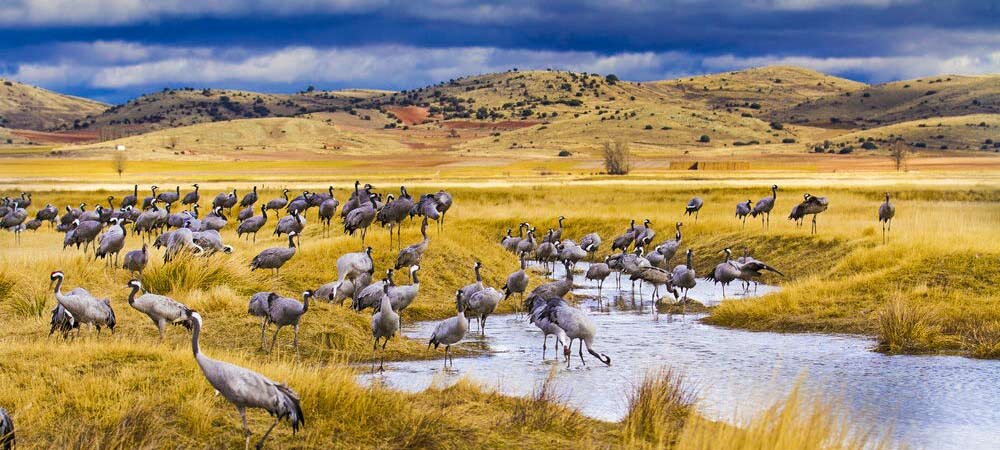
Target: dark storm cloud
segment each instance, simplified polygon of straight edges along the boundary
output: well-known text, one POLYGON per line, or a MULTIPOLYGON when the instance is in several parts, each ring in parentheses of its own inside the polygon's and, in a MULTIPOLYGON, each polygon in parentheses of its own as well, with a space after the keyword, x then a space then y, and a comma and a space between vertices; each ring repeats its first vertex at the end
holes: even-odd
POLYGON ((49 87, 116 100, 153 87, 182 84, 289 90, 308 83, 328 88, 351 86, 404 88, 437 81, 442 78, 516 67, 608 71, 629 79, 651 79, 777 63, 797 64, 869 82, 944 72, 981 73, 1000 71, 1000 2, 883 0, 663 1, 529 1, 487 2, 444 0, 424 2, 333 0, 205 0, 198 2, 175 0, 8 0, 0 5, 0 74, 49 87))

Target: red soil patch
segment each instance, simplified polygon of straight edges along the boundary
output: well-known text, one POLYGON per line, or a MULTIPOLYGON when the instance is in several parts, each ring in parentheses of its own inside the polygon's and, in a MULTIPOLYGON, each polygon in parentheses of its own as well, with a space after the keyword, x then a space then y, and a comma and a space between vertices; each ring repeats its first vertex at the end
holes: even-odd
POLYGON ((408 106, 404 107, 391 107, 386 109, 399 119, 402 120, 405 125, 413 125, 422 123, 429 116, 429 112, 427 108, 425 108, 414 106, 408 106))
POLYGON ((45 144, 68 144, 90 142, 98 141, 99 136, 98 131, 85 131, 79 130, 71 131, 49 132, 26 130, 15 130, 12 134, 34 142, 45 144))
POLYGON ((480 129, 503 130, 513 130, 533 126, 542 123, 541 121, 521 120, 512 120, 508 121, 490 122, 466 121, 449 121, 441 123, 443 127, 454 129, 480 129))

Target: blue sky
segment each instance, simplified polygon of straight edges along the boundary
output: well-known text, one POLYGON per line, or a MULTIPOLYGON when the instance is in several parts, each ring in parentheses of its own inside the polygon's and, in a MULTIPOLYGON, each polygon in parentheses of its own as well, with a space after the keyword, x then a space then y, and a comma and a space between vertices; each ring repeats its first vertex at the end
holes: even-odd
POLYGON ((464 75, 506 70, 553 68, 613 74, 628 80, 653 80, 772 64, 794 64, 862 81, 876 82, 946 73, 1000 73, 1000 0, 973 1, 869 0, 676 0, 486 1, 464 0, 401 1, 389 0, 0 0, 0 76, 113 103, 168 86, 212 87, 291 92, 312 84, 321 89, 360 87, 404 90, 464 75))

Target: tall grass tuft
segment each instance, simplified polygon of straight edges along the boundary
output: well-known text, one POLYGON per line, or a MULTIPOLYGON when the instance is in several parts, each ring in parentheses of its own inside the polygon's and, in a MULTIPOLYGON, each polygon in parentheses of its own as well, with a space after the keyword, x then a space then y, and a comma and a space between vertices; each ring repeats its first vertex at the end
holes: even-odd
POLYGON ((187 292, 195 289, 206 290, 220 286, 228 286, 239 287, 239 294, 248 294, 267 288, 264 272, 256 273, 250 271, 249 267, 234 259, 225 255, 214 255, 209 258, 190 256, 186 255, 160 265, 154 265, 143 274, 143 283, 149 291, 162 294, 187 292))
POLYGON ((897 294, 892 297, 878 313, 876 318, 877 346, 878 350, 889 353, 918 353, 930 351, 936 348, 936 343, 940 334, 940 327, 937 323, 936 314, 934 308, 912 304, 903 299, 901 295, 897 294))
POLYGON ((682 432, 675 448, 679 450, 703 450, 716 449, 739 450, 807 450, 811 449, 838 450, 886 449, 891 447, 885 437, 878 437, 872 433, 859 430, 846 418, 835 413, 833 407, 824 403, 806 401, 797 386, 787 397, 754 417, 748 422, 737 427, 719 422, 713 422, 700 418, 692 418, 682 432))
POLYGON ((695 400, 695 393, 684 385, 682 376, 670 369, 659 369, 648 373, 630 396, 628 413, 623 422, 623 439, 629 447, 650 445, 654 448, 667 448, 672 446, 691 414, 695 400))
POLYGON ((964 337, 965 344, 972 356, 977 358, 992 359, 1000 358, 1000 321, 994 320, 983 320, 979 319, 968 325, 968 330, 964 337))

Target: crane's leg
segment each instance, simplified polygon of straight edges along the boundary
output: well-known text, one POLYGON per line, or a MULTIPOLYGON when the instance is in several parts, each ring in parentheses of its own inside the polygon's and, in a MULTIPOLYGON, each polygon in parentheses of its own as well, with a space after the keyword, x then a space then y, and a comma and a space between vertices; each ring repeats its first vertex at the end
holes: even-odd
POLYGON ((293 343, 295 352, 298 353, 298 335, 299 327, 296 323, 293 327, 294 334, 293 343))
POLYGON ((264 443, 280 420, 280 417, 275 419, 275 420, 267 431, 256 445, 256 449, 259 450, 263 449, 264 443))
POLYGON ((884 245, 886 242, 886 225, 884 221, 882 224, 883 243, 884 245))
POLYGON ((160 341, 163 341, 165 337, 164 333, 165 321, 166 320, 160 319, 157 323, 158 332, 159 332, 160 341))
POLYGON ((261 345, 260 350, 264 350, 266 346, 266 331, 267 319, 266 317, 262 319, 261 334, 261 345))
POLYGON ((376 358, 376 354, 378 345, 378 339, 377 335, 374 339, 373 343, 372 364, 372 369, 373 373, 375 371, 374 362, 376 358))
POLYGON ((448 365, 448 359, 450 351, 450 345, 446 345, 445 352, 446 352, 444 362, 445 369, 448 365))
POLYGON ((267 353, 271 353, 272 351, 281 328, 280 325, 276 330, 273 336, 272 341, 268 350, 267 353))
POLYGON ((549 335, 548 334, 544 334, 543 341, 543 361, 545 360, 545 356, 547 345, 547 339, 549 335))
POLYGON ((586 367, 586 363, 583 355, 583 351, 584 343, 582 339, 581 338, 578 347, 578 352, 581 363, 586 367))
POLYGON ((245 441, 245 450, 249 449, 249 445, 251 434, 251 432, 248 426, 247 421, 245 408, 241 407, 236 407, 240 415, 244 433, 245 441))
POLYGON ((812 220, 812 234, 816 234, 817 221, 817 217, 816 214, 814 214, 812 220))

